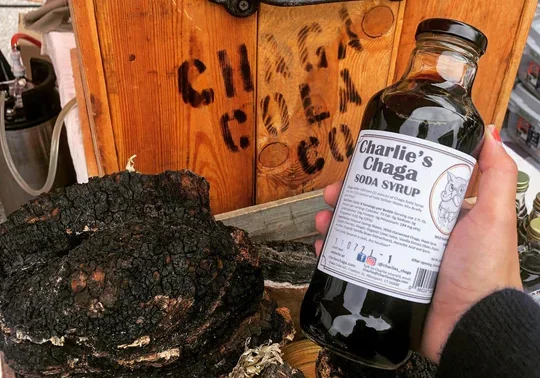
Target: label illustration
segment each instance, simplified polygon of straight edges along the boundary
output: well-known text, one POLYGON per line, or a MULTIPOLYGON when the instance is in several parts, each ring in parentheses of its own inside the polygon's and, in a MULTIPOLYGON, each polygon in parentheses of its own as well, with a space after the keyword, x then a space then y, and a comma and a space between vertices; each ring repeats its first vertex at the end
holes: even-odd
POLYGON ((344 184, 317 268, 328 274, 359 286, 392 296, 420 303, 430 303, 444 251, 459 214, 476 161, 473 157, 439 144, 404 135, 380 131, 365 130, 361 132, 344 184))
POLYGON ((471 170, 469 166, 464 164, 459 164, 450 168, 441 175, 437 180, 431 194, 430 211, 434 222, 441 233, 449 235, 453 229, 457 220, 468 186, 469 179, 471 175, 471 170))

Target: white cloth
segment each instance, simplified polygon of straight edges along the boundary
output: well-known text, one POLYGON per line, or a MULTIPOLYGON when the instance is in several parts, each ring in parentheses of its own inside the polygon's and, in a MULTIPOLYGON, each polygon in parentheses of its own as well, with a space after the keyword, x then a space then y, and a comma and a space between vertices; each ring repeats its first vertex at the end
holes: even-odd
MULTIPOLYGON (((50 32, 43 35, 42 39, 43 43, 42 50, 42 54, 48 55, 53 63, 57 80, 60 97, 62 108, 72 99, 76 96, 71 59, 70 50, 76 47, 75 37, 73 32, 50 32)), ((69 147, 77 177, 78 183, 84 183, 88 181, 88 175, 81 126, 78 114, 79 110, 77 106, 68 115, 65 122, 69 147)))

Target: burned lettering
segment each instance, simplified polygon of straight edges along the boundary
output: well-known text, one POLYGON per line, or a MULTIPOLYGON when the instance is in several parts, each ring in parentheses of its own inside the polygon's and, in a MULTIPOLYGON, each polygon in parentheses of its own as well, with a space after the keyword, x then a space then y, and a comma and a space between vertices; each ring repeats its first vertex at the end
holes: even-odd
MULTIPOLYGON (((224 82, 226 94, 228 98, 234 97, 236 93, 233 78, 233 69, 228 55, 227 50, 221 50, 217 52, 221 70, 221 71, 224 82)), ((251 92, 254 90, 254 86, 252 76, 246 45, 243 44, 239 46, 238 51, 240 58, 240 73, 242 80, 244 91, 251 92)))
POLYGON ((324 166, 325 162, 324 158, 318 156, 317 148, 320 144, 318 139, 314 136, 310 136, 307 141, 305 140, 301 141, 298 147, 298 157, 303 171, 307 174, 312 174, 322 170, 324 166), (309 160, 315 160, 312 162, 309 160))
POLYGON ((206 72, 206 67, 203 62, 197 59, 184 61, 178 70, 178 86, 184 103, 189 104, 195 108, 208 105, 214 102, 214 91, 212 88, 204 89, 200 92, 196 91, 192 86, 190 79, 190 69, 193 65, 199 74, 206 72))
POLYGON ((340 124, 340 131, 343 136, 345 144, 345 156, 341 153, 337 139, 337 128, 333 127, 329 133, 328 138, 331 151, 332 155, 336 161, 341 162, 348 158, 353 154, 354 150, 354 143, 349 127, 344 124, 340 124))
POLYGON ((285 58, 281 53, 276 39, 274 35, 270 34, 265 34, 261 38, 264 43, 268 45, 268 51, 264 60, 265 68, 265 81, 269 83, 273 75, 274 71, 281 75, 285 78, 289 78, 291 76, 289 68, 285 58))
POLYGON ((341 113, 347 113, 347 103, 352 103, 356 105, 361 105, 362 100, 351 78, 350 71, 346 68, 339 73, 345 85, 345 88, 339 88, 339 104, 341 113))
MULTIPOLYGON (((220 124, 223 138, 226 145, 229 150, 233 152, 238 152, 239 150, 238 146, 234 142, 229 124, 230 121, 236 120, 238 124, 244 124, 247 120, 247 116, 242 110, 238 109, 233 111, 233 116, 231 117, 227 112, 222 116, 220 120, 220 124)), ((244 135, 240 137, 240 148, 245 149, 250 146, 249 136, 244 135)))
POLYGON ((226 92, 227 97, 232 98, 235 94, 235 90, 233 80, 233 70, 229 59, 226 50, 219 50, 218 53, 218 57, 225 86, 226 92))
POLYGON ((324 111, 317 114, 315 112, 315 108, 312 101, 311 96, 311 90, 308 84, 300 84, 300 92, 303 106, 305 115, 307 120, 310 124, 320 123, 324 120, 330 117, 330 113, 328 111, 324 111))
MULTIPOLYGON (((270 106, 272 99, 270 95, 268 95, 261 100, 261 106, 263 122, 266 128, 270 135, 278 137, 278 127, 274 124, 274 119, 270 111, 270 106)), ((280 132, 285 132, 289 128, 290 120, 288 108, 284 96, 280 93, 276 93, 273 100, 274 100, 278 108, 279 112, 280 122, 281 124, 279 128, 280 132)))
MULTIPOLYGON (((302 27, 298 35, 298 45, 300 52, 300 58, 304 69, 308 72, 312 71, 313 65, 309 60, 309 54, 307 44, 307 39, 310 33, 315 33, 319 34, 323 32, 321 26, 317 23, 312 23, 311 25, 302 27)), ((320 58, 317 64, 317 68, 328 67, 328 64, 324 47, 320 46, 316 51, 316 55, 320 58)))
POLYGON ((362 45, 358 36, 352 29, 352 21, 347 9, 344 4, 340 11, 340 17, 343 22, 345 26, 346 32, 349 39, 348 45, 352 48, 357 51, 362 51, 363 49, 362 45))
POLYGON ((244 90, 247 92, 251 92, 254 90, 254 86, 252 76, 250 64, 249 62, 247 48, 245 44, 239 45, 238 51, 240 55, 240 71, 242 79, 244 90))

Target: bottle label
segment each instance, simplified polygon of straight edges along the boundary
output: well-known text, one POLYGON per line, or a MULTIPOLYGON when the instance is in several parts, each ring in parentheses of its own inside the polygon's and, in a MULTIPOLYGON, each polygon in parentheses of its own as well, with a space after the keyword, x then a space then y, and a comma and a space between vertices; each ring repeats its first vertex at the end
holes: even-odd
POLYGON ((391 296, 419 303, 430 303, 444 251, 459 214, 476 161, 473 157, 451 148, 432 142, 400 134, 380 131, 366 130, 361 132, 351 161, 318 265, 318 269, 330 275, 359 286, 391 296))

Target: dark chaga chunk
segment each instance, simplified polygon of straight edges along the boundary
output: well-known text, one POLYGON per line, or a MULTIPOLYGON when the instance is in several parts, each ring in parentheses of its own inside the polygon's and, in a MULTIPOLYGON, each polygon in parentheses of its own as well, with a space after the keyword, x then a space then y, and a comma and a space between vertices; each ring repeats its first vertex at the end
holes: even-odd
POLYGON ((259 253, 265 281, 265 287, 270 296, 282 307, 286 307, 290 310, 292 318, 295 324, 296 335, 295 340, 303 339, 304 337, 299 323, 301 304, 309 285, 313 273, 316 267, 317 259, 313 245, 298 242, 280 241, 255 243, 255 247, 259 253))
POLYGON ((275 365, 271 365, 265 369, 263 371, 257 378, 304 378, 304 375, 299 370, 291 368, 288 364, 279 365, 273 364, 275 365))
POLYGON ((413 354, 409 360, 402 366, 395 370, 384 370, 368 367, 351 361, 331 353, 324 348, 319 355, 316 368, 317 378, 411 378, 431 378, 435 377, 437 367, 425 358, 417 354, 413 354))
POLYGON ((166 172, 159 175, 144 175, 126 172, 119 173, 99 178, 92 178, 88 183, 55 190, 50 193, 41 195, 10 216, 6 222, 0 224, 0 277, 43 263, 47 263, 50 258, 67 253, 91 234, 100 230, 111 228, 130 220, 153 218, 165 218, 172 215, 192 214, 193 215, 211 217, 208 194, 209 186, 206 180, 188 171, 166 172))
POLYGON ((5 225, 0 226, 0 248, 2 267, 0 302, 1 345, 7 362, 15 372, 24 376, 130 378, 157 377, 208 378, 226 377, 242 354, 247 339, 255 346, 272 340, 281 344, 293 338, 293 328, 289 313, 264 294, 264 282, 257 252, 243 231, 229 228, 214 220, 210 212, 208 197, 208 185, 205 180, 188 172, 170 172, 155 176, 124 172, 42 196, 12 215, 5 225))

